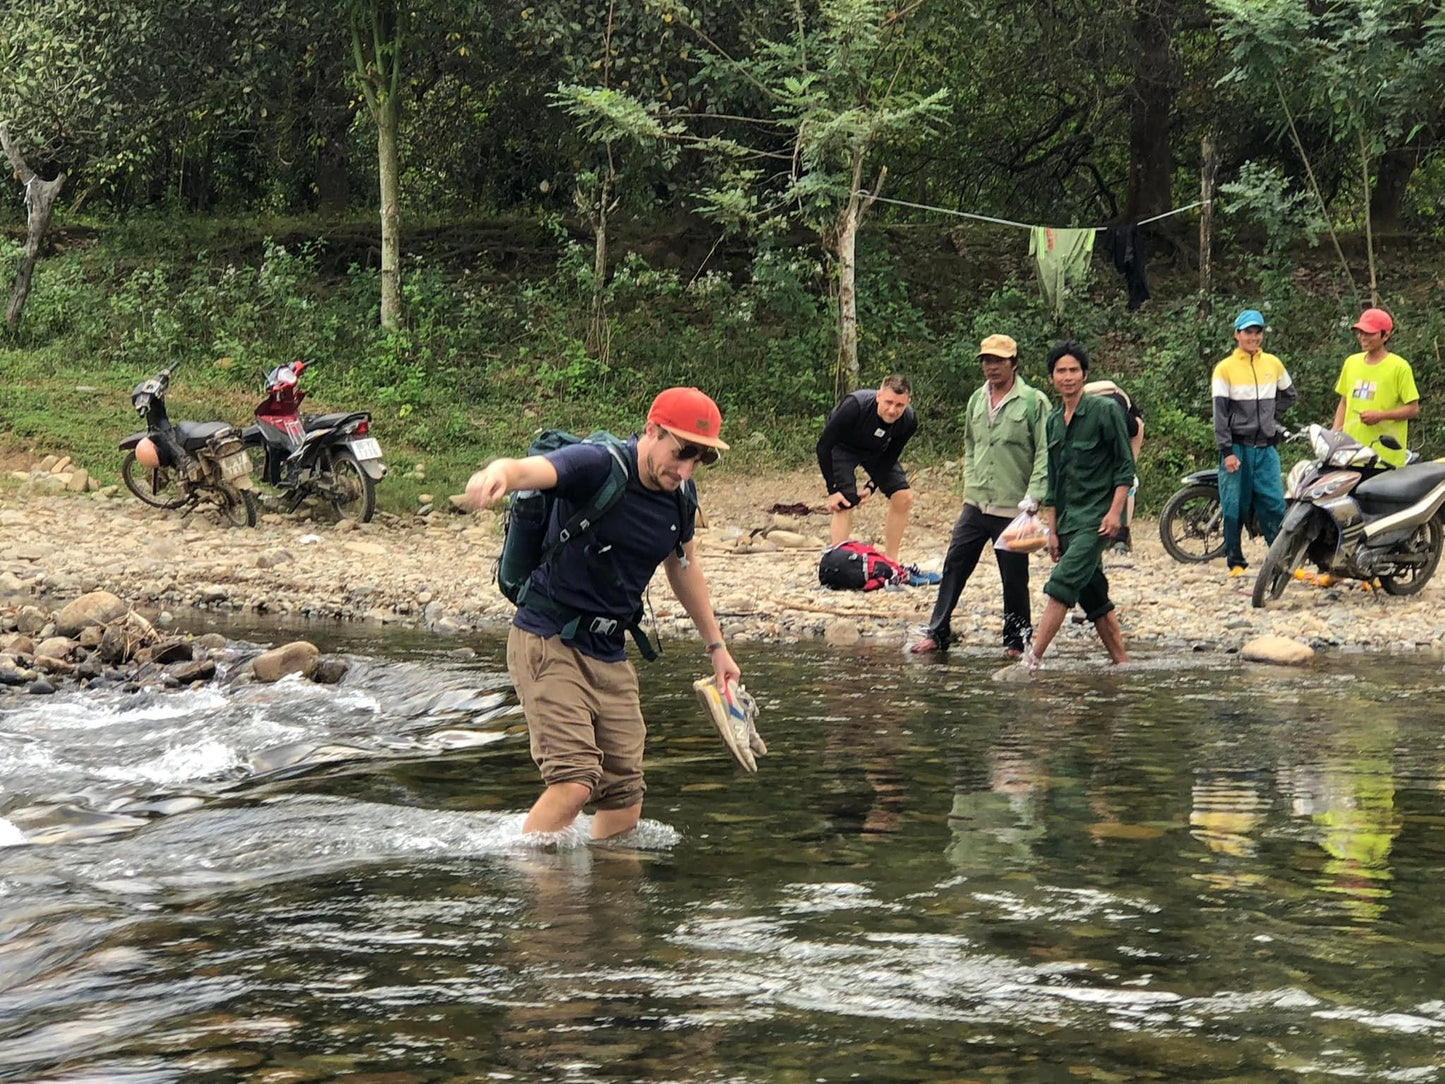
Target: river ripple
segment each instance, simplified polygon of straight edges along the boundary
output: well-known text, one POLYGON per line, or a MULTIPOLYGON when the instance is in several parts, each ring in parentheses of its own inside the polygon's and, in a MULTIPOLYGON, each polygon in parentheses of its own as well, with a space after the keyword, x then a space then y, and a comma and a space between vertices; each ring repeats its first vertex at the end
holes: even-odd
MULTIPOLYGON (((744 1081, 1436 1079, 1445 1041, 1445 914, 1437 900, 1445 861, 1444 744, 1434 706, 1445 683, 1436 657, 1340 656, 1299 672, 1241 666, 1218 656, 1150 657, 1128 672, 1102 676, 1079 655, 1026 686, 991 683, 992 654, 963 652, 918 664, 887 652, 757 651, 742 658, 771 750, 755 778, 734 771, 686 687, 702 663, 683 643, 642 674, 650 727, 648 814, 636 836, 611 847, 586 846, 584 826, 544 851, 520 839, 520 822, 537 786, 496 639, 477 640, 475 659, 451 657, 456 640, 323 626, 306 633, 353 663, 342 686, 217 684, 205 690, 10 700, 1 715, 0 939, 0 1079, 84 1081, 524 1080, 744 1081)), ((281 639, 278 628, 239 627, 232 634, 281 639)))

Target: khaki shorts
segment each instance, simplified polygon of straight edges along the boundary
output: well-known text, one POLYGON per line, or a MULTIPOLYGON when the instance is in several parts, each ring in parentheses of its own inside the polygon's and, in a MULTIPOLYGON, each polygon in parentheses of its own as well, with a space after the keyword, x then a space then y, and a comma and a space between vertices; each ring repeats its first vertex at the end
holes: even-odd
POLYGON ((636 672, 630 661, 600 662, 564 644, 558 636, 544 638, 512 626, 507 641, 507 667, 528 721, 531 754, 547 784, 580 783, 591 789, 590 802, 596 809, 620 809, 641 803, 645 789, 641 767, 645 741, 645 724, 641 713, 636 672))

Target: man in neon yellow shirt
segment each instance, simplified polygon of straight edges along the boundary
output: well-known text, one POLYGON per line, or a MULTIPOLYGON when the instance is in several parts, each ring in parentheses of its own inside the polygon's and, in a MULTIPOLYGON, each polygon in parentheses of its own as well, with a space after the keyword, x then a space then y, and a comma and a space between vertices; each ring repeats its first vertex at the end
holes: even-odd
POLYGON ((1368 447, 1381 435, 1391 435, 1400 443, 1399 451, 1373 445, 1382 460, 1396 466, 1404 465, 1409 420, 1419 415, 1419 397, 1410 365, 1406 360, 1387 350, 1386 344, 1393 331, 1393 319, 1383 309, 1371 308, 1364 311, 1353 326, 1362 352, 1350 355, 1345 361, 1335 389, 1340 396, 1332 425, 1368 447))

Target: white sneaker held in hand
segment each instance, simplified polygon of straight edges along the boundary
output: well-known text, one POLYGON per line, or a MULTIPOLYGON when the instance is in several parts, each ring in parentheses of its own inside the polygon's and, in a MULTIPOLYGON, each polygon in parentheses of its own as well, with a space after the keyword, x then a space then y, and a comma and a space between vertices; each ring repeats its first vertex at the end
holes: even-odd
POLYGON ((757 773, 756 756, 767 755, 767 746, 756 730, 755 721, 758 709, 755 700, 739 682, 729 682, 725 696, 717 687, 715 677, 711 676, 693 682, 694 690, 732 756, 748 773, 757 773))

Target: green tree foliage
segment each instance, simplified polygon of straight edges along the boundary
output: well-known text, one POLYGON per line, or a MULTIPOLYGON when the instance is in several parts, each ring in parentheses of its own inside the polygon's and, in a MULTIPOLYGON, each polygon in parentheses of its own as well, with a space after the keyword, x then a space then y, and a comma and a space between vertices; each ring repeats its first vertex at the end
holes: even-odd
POLYGON ((669 4, 664 13, 685 23, 703 44, 697 55, 703 77, 722 81, 737 79, 748 85, 764 108, 739 119, 772 134, 775 142, 701 133, 661 107, 606 88, 600 93, 565 87, 559 92, 565 106, 595 138, 609 141, 622 135, 646 144, 678 139, 713 156, 722 181, 701 190, 699 208, 706 217, 727 227, 775 231, 796 220, 817 231, 832 265, 838 315, 837 382, 845 390, 856 386, 859 373, 856 283, 856 233, 887 173, 882 166, 869 192, 864 169, 890 143, 920 142, 931 134, 944 109, 946 90, 918 91, 910 86, 915 50, 908 23, 918 4, 899 9, 879 0, 823 0, 813 12, 795 3, 791 32, 750 42, 747 54, 729 55, 685 7, 669 4))
MULTIPOLYGON (((1440 121, 1443 105, 1439 87, 1445 84, 1445 11, 1439 3, 1342 2, 1313 6, 1298 0, 1213 0, 1226 19, 1221 34, 1230 45, 1233 66, 1226 79, 1235 82, 1259 81, 1273 86, 1291 127, 1297 117, 1312 121, 1327 131, 1334 143, 1354 156, 1360 196, 1355 217, 1364 227, 1372 304, 1379 302, 1372 230, 1372 170, 1386 151, 1397 150, 1440 121)), ((1296 135, 1296 145, 1303 155, 1303 146, 1296 135)))

